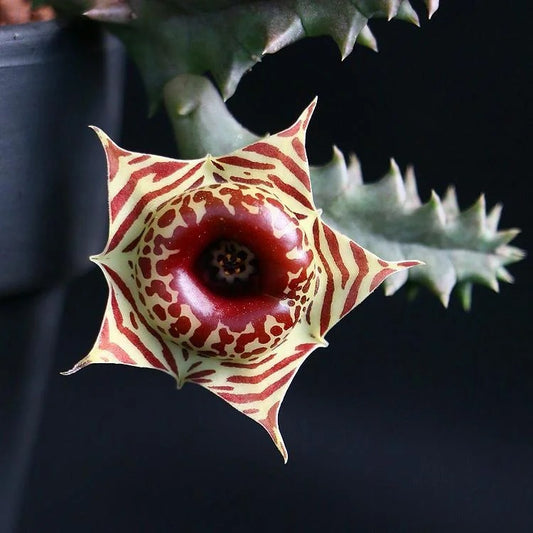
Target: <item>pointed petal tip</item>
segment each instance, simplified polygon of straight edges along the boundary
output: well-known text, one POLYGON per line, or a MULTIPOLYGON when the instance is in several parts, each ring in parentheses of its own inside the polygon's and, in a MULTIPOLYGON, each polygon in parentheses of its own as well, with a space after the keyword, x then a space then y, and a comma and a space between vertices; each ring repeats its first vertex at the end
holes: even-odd
POLYGON ((89 125, 88 127, 93 130, 96 134, 101 143, 105 150, 110 144, 116 146, 116 145, 112 140, 103 130, 98 127, 93 125, 89 125))
POLYGON ((276 445, 278 450, 282 456, 284 464, 287 464, 288 460, 288 452, 283 443, 282 441, 281 446, 276 445))
MULTIPOLYGON (((421 261, 415 260, 406 260, 397 262, 393 261, 385 261, 379 258, 378 260, 381 270, 375 277, 370 287, 371 292, 388 279, 397 275, 406 269, 423 264, 421 261)), ((384 286, 385 295, 390 296, 403 285, 407 280, 406 278, 401 284, 395 283, 389 286, 385 285, 384 286)))
POLYGON ((296 122, 296 125, 300 120, 302 123, 301 131, 303 131, 304 135, 307 130, 309 122, 313 114, 317 104, 318 96, 315 96, 308 106, 304 110, 301 114, 296 122))
POLYGON ((60 374, 61 375, 65 376, 69 376, 77 372, 86 366, 87 366, 91 363, 90 362, 83 359, 77 363, 70 369, 65 371, 61 371, 60 374))
POLYGON ((426 264, 425 262, 418 260, 406 260, 399 262, 395 263, 397 267, 399 267, 402 269, 411 268, 417 266, 425 266, 426 264))
POLYGON ((285 465, 288 460, 288 452, 284 443, 284 441, 278 426, 277 417, 277 413, 274 425, 265 425, 262 421, 261 424, 266 430, 269 434, 274 444, 281 455, 285 465))
POLYGON ((305 114, 306 112, 309 116, 309 118, 314 111, 316 107, 318 100, 318 95, 316 95, 312 100, 305 110, 304 113, 305 114))

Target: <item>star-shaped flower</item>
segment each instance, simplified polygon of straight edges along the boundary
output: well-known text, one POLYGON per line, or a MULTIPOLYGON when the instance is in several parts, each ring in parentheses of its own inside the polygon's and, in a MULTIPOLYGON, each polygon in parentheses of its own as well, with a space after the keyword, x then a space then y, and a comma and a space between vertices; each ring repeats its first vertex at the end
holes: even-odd
POLYGON ((266 428, 286 462, 288 456, 278 425, 278 412, 286 391, 300 366, 315 348, 326 345, 324 337, 328 330, 373 291, 389 274, 416 265, 418 261, 388 262, 380 259, 323 222, 314 204, 304 143, 306 129, 316 102, 312 103, 290 128, 221 157, 208 156, 195 160, 178 160, 121 150, 101 131, 95 128, 106 152, 108 164, 110 231, 105 251, 91 259, 102 268, 109 286, 109 296, 99 336, 89 354, 66 373, 72 373, 92 363, 117 363, 161 370, 174 376, 180 388, 188 380, 206 388, 266 428))

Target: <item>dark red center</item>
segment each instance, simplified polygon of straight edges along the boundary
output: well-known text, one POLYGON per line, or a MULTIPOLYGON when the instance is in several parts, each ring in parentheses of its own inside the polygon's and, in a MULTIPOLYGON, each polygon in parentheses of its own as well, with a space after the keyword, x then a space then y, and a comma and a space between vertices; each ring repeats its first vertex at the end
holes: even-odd
POLYGON ((199 278, 213 291, 229 298, 241 295, 248 295, 257 294, 260 290, 260 271, 256 256, 250 248, 234 240, 221 239, 208 246, 199 257, 195 265, 199 278))
POLYGON ((149 311, 151 306, 167 307, 166 320, 158 322, 159 330, 164 329, 179 342, 204 354, 223 356, 228 355, 218 342, 216 349, 207 345, 212 337, 223 329, 230 345, 232 336, 245 332, 254 344, 253 353, 260 353, 277 343, 296 322, 302 312, 298 301, 302 295, 302 288, 314 273, 312 269, 312 253, 297 219, 274 197, 259 189, 243 186, 226 186, 216 185, 193 191, 163 205, 146 231, 143 245, 139 247, 139 264, 150 260, 153 283, 142 282, 148 286, 145 298, 149 311), (190 315, 191 329, 185 333, 177 323, 186 313, 190 315), (164 280, 165 287, 155 292, 148 288, 164 280))

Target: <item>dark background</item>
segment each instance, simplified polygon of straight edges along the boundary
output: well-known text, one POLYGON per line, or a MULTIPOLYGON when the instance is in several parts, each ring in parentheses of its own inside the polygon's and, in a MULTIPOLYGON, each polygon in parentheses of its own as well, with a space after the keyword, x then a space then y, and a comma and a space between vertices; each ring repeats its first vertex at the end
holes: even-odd
MULTIPOLYGON (((102 276, 96 270, 71 286, 23 508, 20 532, 268 532, 272 531, 437 532, 533 532, 533 355, 528 338, 532 329, 530 260, 510 267, 518 282, 502 286, 499 296, 482 287, 475 289, 472 312, 464 313, 454 298, 447 310, 427 291, 408 305, 403 292, 390 299, 377 292, 328 334, 329 348, 316 351, 301 369, 287 395, 279 420, 291 458, 285 466, 265 431, 203 389, 190 384, 177 393, 173 381, 163 373, 99 364, 68 378, 58 375, 87 353, 97 333, 107 294, 102 276)), ((402 167, 414 163, 424 201, 433 187, 442 194, 449 183, 456 184, 462 208, 471 204, 482 191, 490 204, 504 202, 502 227, 518 226, 525 230, 515 244, 531 251, 531 139, 530 88, 531 57, 528 2, 445 1, 431 22, 418 29, 405 23, 377 21, 371 24, 381 46, 379 55, 360 47, 342 63, 331 39, 319 38, 298 43, 258 64, 243 80, 229 104, 238 119, 255 132, 275 132, 291 123, 317 93, 320 102, 309 130, 310 161, 321 164, 330 157, 333 143, 347 153, 357 151, 368 181, 382 176, 392 155, 402 167)), ((168 125, 161 114, 148 121, 137 74, 130 68, 122 144, 128 149, 176 155, 168 125)))

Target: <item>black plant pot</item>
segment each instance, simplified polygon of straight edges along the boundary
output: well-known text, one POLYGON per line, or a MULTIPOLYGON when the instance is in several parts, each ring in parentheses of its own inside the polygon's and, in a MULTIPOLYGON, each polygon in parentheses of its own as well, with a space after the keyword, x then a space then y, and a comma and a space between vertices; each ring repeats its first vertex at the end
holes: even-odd
POLYGON ((65 24, 61 20, 0 27, 0 354, 0 531, 6 533, 14 530, 21 491, 28 465, 61 314, 65 287, 68 281, 89 269, 88 256, 102 248, 106 233, 106 197, 105 160, 97 139, 87 126, 94 123, 116 138, 119 132, 122 111, 123 53, 120 44, 91 23, 65 24))

